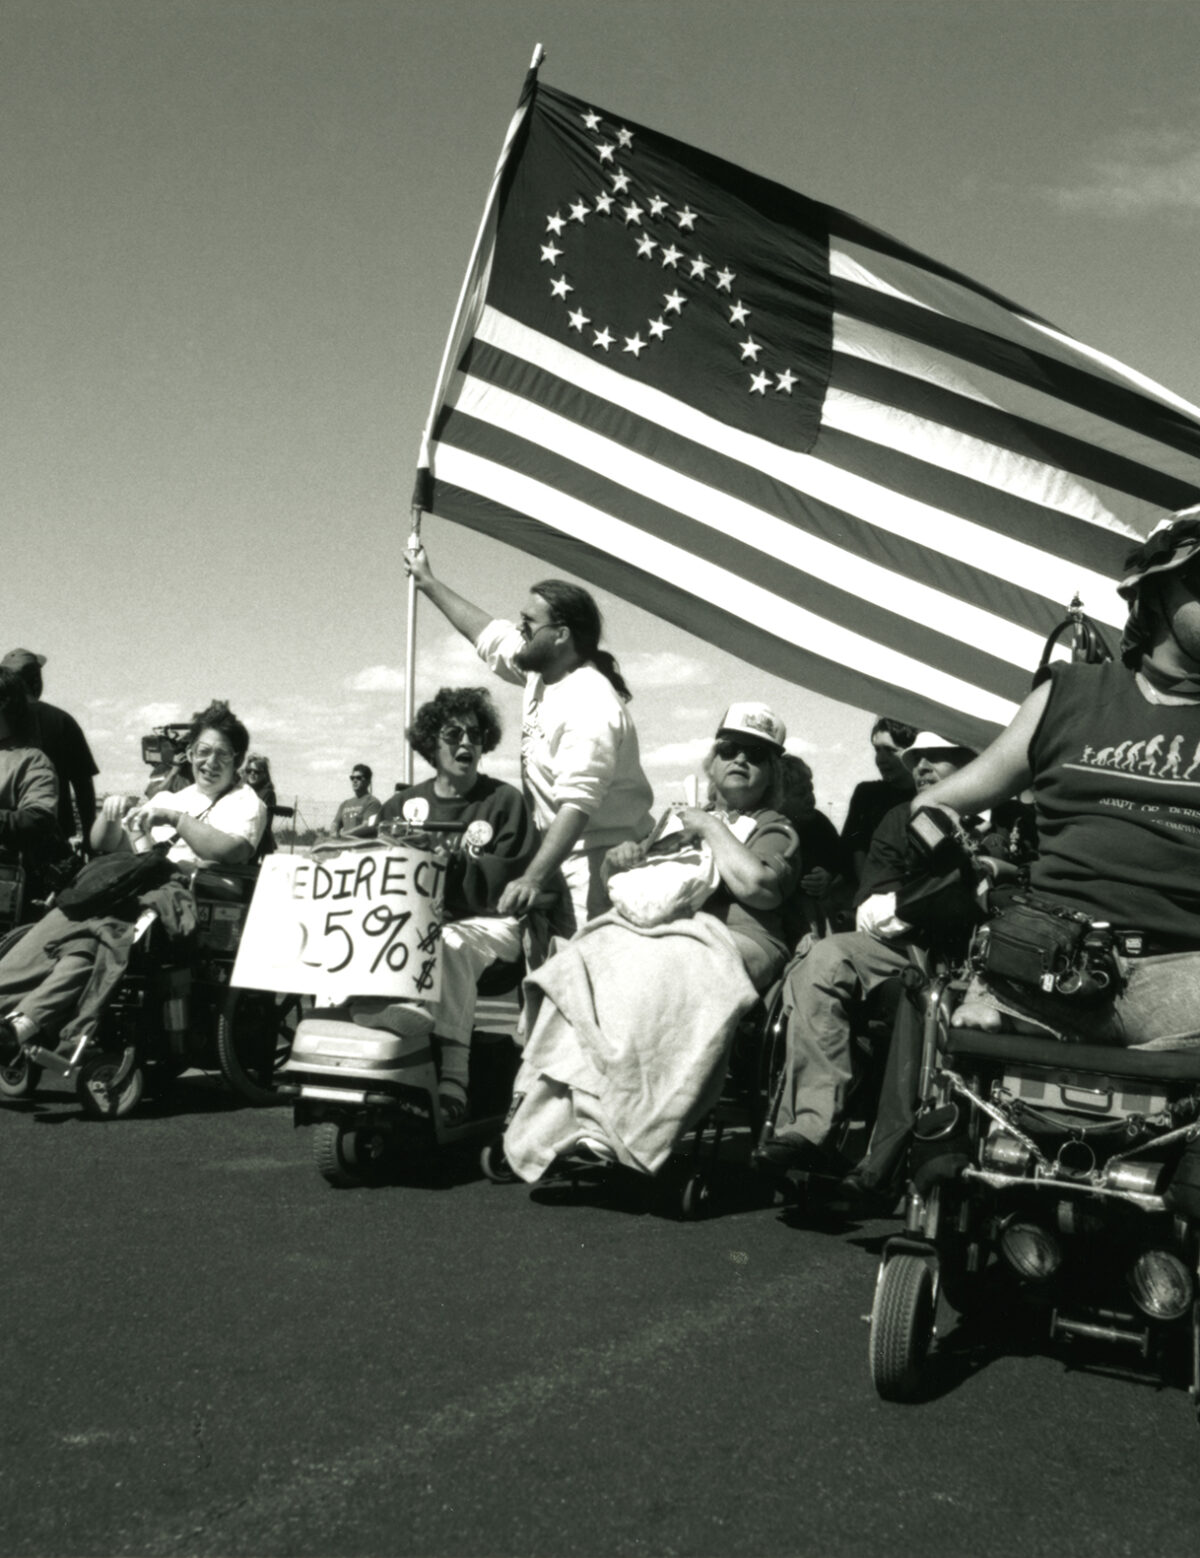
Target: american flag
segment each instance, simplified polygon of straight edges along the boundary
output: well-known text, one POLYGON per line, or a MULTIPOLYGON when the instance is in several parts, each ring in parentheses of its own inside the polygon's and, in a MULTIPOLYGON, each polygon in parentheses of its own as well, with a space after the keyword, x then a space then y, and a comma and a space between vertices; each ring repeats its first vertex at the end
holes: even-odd
POLYGON ((1119 627, 1125 612, 1113 586, 1126 550, 1167 510, 1200 500, 1200 410, 960 274, 845 214, 699 150, 543 85, 531 73, 452 340, 445 381, 424 440, 415 501, 433 514, 491 535, 588 580, 780 677, 978 746, 1009 720, 1051 631, 1076 592, 1097 621, 1119 627))

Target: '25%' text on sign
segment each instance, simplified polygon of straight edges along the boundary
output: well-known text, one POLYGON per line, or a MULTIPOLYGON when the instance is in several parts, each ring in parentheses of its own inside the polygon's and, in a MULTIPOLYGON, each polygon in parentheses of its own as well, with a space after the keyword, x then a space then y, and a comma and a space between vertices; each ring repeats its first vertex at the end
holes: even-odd
POLYGON ((336 1002, 352 995, 385 995, 397 999, 436 1000, 440 994, 440 939, 445 862, 443 856, 402 845, 373 843, 319 857, 271 855, 264 861, 239 946, 231 983, 239 987, 316 995, 336 1002))

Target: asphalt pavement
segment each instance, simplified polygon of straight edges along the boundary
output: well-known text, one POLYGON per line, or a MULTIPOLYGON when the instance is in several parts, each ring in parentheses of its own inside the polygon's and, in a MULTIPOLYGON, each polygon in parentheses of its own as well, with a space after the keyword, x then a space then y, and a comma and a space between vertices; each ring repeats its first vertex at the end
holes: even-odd
POLYGON ((171 1100, 111 1123, 86 1121, 72 1098, 52 1093, 2 1112, 6 1294, 2 1373, 0 1551, 4 1555, 654 1555, 1145 1555, 1194 1553, 1200 1500, 1200 1434, 1186 1393, 1091 1370, 1028 1339, 948 1335, 928 1400, 907 1407, 880 1402, 867 1375, 867 1325, 879 1248, 894 1221, 857 1222, 763 1205, 734 1165, 717 1216, 687 1224, 675 1217, 678 1176, 581 1189, 496 1186, 480 1178, 471 1153, 441 1160, 407 1182, 335 1192, 314 1172, 308 1131, 293 1131, 290 1111, 241 1108, 216 1078, 186 1077, 171 1100))

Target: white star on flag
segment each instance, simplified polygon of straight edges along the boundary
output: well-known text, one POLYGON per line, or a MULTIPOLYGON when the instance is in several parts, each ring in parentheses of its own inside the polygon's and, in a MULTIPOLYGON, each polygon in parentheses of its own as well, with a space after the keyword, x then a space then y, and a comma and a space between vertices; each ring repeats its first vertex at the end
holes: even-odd
POLYGON ((570 325, 572 329, 581 332, 586 325, 590 323, 590 318, 584 314, 583 309, 577 309, 568 315, 570 325))
POLYGON ((777 374, 777 381, 776 388, 777 390, 790 395, 792 390, 793 385, 797 382, 797 376, 789 370, 785 370, 783 373, 777 374))
POLYGON ((742 360, 751 360, 757 362, 757 355, 762 349, 761 344, 754 341, 752 337, 748 337, 746 341, 739 343, 741 351, 742 360))
POLYGON ((681 229, 694 230, 697 214, 691 211, 690 207, 686 207, 677 212, 677 218, 678 224, 681 229))
POLYGON ((590 209, 584 201, 580 200, 571 206, 570 211, 570 219, 581 224, 585 221, 586 216, 590 213, 590 209))
POLYGON ((626 225, 635 224, 640 225, 643 212, 641 207, 632 202, 623 208, 624 217, 626 225))
POLYGON ((764 372, 761 371, 752 376, 751 383, 750 392, 765 395, 769 382, 769 376, 764 372))
POLYGON ((616 132, 616 137, 621 147, 627 149, 632 146, 633 138, 633 134, 628 129, 623 127, 616 132))
POLYGON ((749 316, 751 311, 742 304, 740 301, 730 308, 730 322, 734 325, 741 325, 749 316))
POLYGON ((683 305, 686 300, 684 296, 677 291, 675 291, 664 296, 664 303, 666 310, 675 313, 681 313, 683 305))
POLYGON ((660 340, 664 340, 666 334, 672 327, 666 323, 664 319, 660 316, 659 318, 649 321, 648 328, 650 334, 660 340))
POLYGON ((664 267, 677 268, 678 262, 683 256, 683 252, 672 245, 663 248, 660 258, 664 267))
POLYGON ((736 278, 735 273, 727 269, 720 270, 715 279, 715 285, 718 290, 727 292, 731 291, 732 283, 736 278))
POLYGON ((619 170, 611 176, 614 193, 625 193, 628 189, 631 181, 628 174, 621 170, 619 170))
POLYGON ((656 241, 647 234, 643 233, 637 242, 636 249, 639 256, 649 258, 657 245, 656 241))
POLYGON ((615 338, 606 327, 602 330, 594 333, 594 347, 600 348, 606 352, 615 338))
POLYGON ((625 343, 623 349, 624 353, 631 353, 636 359, 646 344, 637 333, 634 336, 625 338, 625 343))
POLYGON ((542 246, 541 251, 542 260, 552 264, 556 263, 558 256, 564 251, 552 244, 542 246))
POLYGON ((655 217, 659 216, 668 208, 668 203, 661 195, 650 198, 649 205, 650 214, 655 217))
POLYGON ((601 117, 593 111, 589 111, 584 113, 580 116, 589 130, 594 131, 598 129, 601 123, 601 117))
POLYGON ((616 148, 610 143, 601 143, 596 147, 599 158, 603 162, 608 162, 612 160, 615 155, 616 148))
POLYGON ((706 261, 702 256, 698 256, 690 262, 690 274, 691 278, 703 278, 708 269, 711 268, 711 262, 706 261))
POLYGON ((556 213, 547 217, 547 230, 557 236, 561 235, 566 225, 565 221, 560 214, 556 213))
POLYGON ((602 192, 595 197, 594 208, 597 213, 605 215, 609 214, 614 204, 614 200, 612 196, 606 192, 602 192))
POLYGON ((552 281, 551 288, 552 294, 564 300, 565 301, 567 294, 575 290, 568 282, 565 276, 561 276, 552 281))

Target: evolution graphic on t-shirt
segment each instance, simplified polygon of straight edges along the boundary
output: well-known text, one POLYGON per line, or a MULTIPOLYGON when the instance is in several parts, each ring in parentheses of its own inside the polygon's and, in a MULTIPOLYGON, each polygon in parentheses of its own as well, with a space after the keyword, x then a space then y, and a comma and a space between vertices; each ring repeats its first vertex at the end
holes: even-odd
POLYGON ((1164 733, 1139 741, 1126 740, 1117 745, 1095 748, 1089 745, 1084 747, 1078 763, 1063 765, 1072 768, 1084 767, 1114 770, 1158 780, 1189 781, 1194 773, 1200 772, 1200 742, 1189 755, 1185 736, 1181 734, 1168 739, 1164 733), (1190 756, 1186 768, 1183 761, 1190 756))

